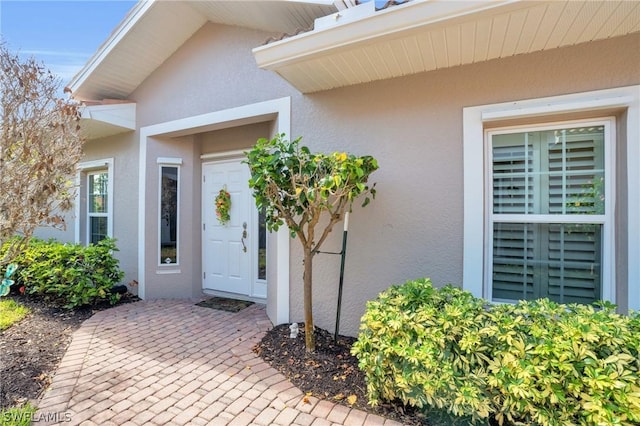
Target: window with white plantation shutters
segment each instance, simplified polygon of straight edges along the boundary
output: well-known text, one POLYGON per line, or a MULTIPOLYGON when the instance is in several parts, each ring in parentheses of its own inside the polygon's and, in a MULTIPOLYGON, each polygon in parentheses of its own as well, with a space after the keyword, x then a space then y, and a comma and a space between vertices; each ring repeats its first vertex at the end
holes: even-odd
POLYGON ((561 303, 591 303, 602 298, 603 231, 611 226, 610 213, 604 188, 610 173, 605 168, 605 146, 611 125, 609 121, 560 126, 502 130, 488 132, 491 181, 489 223, 490 252, 488 265, 492 299, 499 301, 527 300, 546 297, 561 303))

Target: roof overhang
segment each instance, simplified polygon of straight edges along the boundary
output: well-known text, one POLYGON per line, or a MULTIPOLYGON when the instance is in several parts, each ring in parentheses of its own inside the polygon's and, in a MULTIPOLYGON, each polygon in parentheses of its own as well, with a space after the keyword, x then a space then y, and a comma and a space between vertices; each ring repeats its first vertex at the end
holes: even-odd
POLYGON ((81 116, 80 120, 81 134, 88 140, 98 139, 127 132, 136 130, 136 103, 118 103, 83 106, 80 109, 81 116))
POLYGON ((276 72, 304 94, 356 84, 545 50, 624 35, 640 31, 640 2, 616 1, 528 1, 518 0, 448 1, 414 0, 403 4, 376 11, 373 2, 365 3, 316 20, 315 30, 252 49, 259 67, 276 72))
POLYGON ((68 85, 75 99, 82 100, 111 99, 128 99, 133 91, 200 28, 207 22, 238 26, 265 31, 271 34, 294 33, 300 30, 311 28, 316 18, 330 14, 338 10, 331 0, 285 0, 209 1, 187 0, 178 1, 140 0, 68 85))

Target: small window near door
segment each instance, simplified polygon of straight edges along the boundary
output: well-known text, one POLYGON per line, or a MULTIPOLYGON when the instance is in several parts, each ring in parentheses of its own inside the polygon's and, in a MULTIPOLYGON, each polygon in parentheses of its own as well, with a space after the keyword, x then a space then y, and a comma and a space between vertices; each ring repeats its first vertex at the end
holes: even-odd
POLYGON ((178 206, 179 196, 178 192, 179 184, 179 167, 173 166, 160 166, 160 205, 159 209, 160 213, 160 230, 159 234, 160 238, 160 251, 159 264, 178 264, 178 206))
POLYGON ((263 209, 259 211, 258 218, 258 273, 257 278, 260 280, 266 280, 267 278, 266 274, 267 256, 266 250, 267 252, 266 242, 267 238, 266 221, 266 217, 265 210, 263 209))
POLYGON ((88 220, 88 243, 95 244, 108 237, 108 222, 109 218, 108 203, 108 175, 107 171, 96 171, 88 174, 87 192, 88 210, 87 216, 88 220))

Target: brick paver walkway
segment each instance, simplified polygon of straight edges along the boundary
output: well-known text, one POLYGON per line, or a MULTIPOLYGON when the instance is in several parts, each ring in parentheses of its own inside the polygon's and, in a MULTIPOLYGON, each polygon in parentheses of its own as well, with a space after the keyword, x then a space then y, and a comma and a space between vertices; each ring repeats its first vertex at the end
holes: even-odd
POLYGON ((235 314, 196 306, 193 301, 175 300, 156 300, 123 305, 97 313, 83 324, 74 334, 73 339, 55 375, 51 386, 38 405, 40 410, 34 417, 40 424, 89 425, 348 425, 371 425, 400 426, 396 422, 311 397, 306 402, 303 394, 284 377, 254 354, 251 349, 271 326, 263 306, 254 305, 235 314))

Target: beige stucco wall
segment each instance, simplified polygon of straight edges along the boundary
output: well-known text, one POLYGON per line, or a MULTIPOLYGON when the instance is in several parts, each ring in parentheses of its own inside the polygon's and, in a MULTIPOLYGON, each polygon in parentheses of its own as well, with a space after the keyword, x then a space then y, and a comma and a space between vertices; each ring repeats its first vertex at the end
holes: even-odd
POLYGON ((63 242, 74 242, 75 236, 75 213, 72 211, 58 212, 64 219, 64 223, 63 227, 55 227, 43 226, 36 229, 33 235, 37 238, 45 240, 54 239, 63 242))
MULTIPOLYGON (((304 134, 307 142, 322 150, 340 149, 345 144, 354 153, 369 153, 379 159, 381 168, 373 176, 378 183, 378 198, 364 213, 356 211, 351 220, 342 320, 345 332, 352 333, 366 299, 388 285, 421 276, 431 277, 436 285, 450 283, 462 285, 463 178, 462 167, 462 107, 526 99, 636 84, 640 81, 640 35, 603 42, 426 73, 403 78, 313 94, 294 104, 294 134, 304 134)), ((331 324, 335 314, 330 300, 332 292, 316 290, 316 306, 328 306, 327 311, 317 309, 316 322, 322 325, 331 324)), ((326 283, 327 288, 335 288, 337 273, 333 270, 317 268, 316 283, 326 283)), ((301 285, 292 285, 292 307, 297 307, 293 300, 301 300, 301 285)), ((292 263, 292 279, 302 276, 302 270, 298 263, 292 263)), ((619 289, 618 300, 626 301, 626 290, 619 289)), ((301 310, 294 310, 294 318, 302 318, 301 310)))
POLYGON ((179 176, 180 183, 179 204, 179 218, 180 224, 178 237, 180 241, 188 241, 199 240, 198 224, 200 216, 198 208, 188 208, 197 205, 200 185, 197 176, 198 161, 194 156, 192 147, 194 143, 192 136, 173 138, 152 138, 148 143, 151 148, 147 152, 145 220, 146 245, 144 251, 146 270, 146 279, 153 283, 152 287, 147 287, 145 297, 149 299, 162 298, 189 298, 193 296, 192 288, 197 280, 197 271, 194 265, 194 260, 199 254, 193 252, 193 244, 179 244, 179 264, 164 265, 159 262, 159 194, 161 158, 177 159, 181 160, 179 176))
MULTIPOLYGON (((129 132, 110 137, 87 141, 83 147, 84 156, 80 162, 87 162, 112 158, 114 171, 113 230, 113 237, 117 240, 116 244, 119 250, 115 255, 119 260, 121 269, 126 272, 122 284, 128 284, 137 279, 137 213, 138 149, 136 132, 129 132)), ((53 238, 62 242, 75 242, 78 219, 73 210, 65 213, 66 228, 62 231, 49 228, 39 228, 35 236, 45 239, 53 238)), ((80 208, 86 210, 86 198, 82 198, 80 208)), ((130 290, 136 294, 137 288, 131 285, 130 290)), ((82 229, 81 236, 86 233, 82 229)))
MULTIPOLYGON (((341 332, 355 334, 366 301, 390 285, 419 277, 431 277, 436 285, 448 283, 460 285, 462 280, 463 175, 462 168, 462 107, 636 84, 640 83, 639 49, 640 36, 636 35, 568 48, 432 72, 302 96, 274 73, 257 69, 250 48, 260 45, 269 34, 208 23, 141 85, 131 98, 137 102, 138 124, 145 126, 287 96, 291 97, 292 136, 304 136, 303 143, 319 151, 346 150, 357 155, 370 154, 377 158, 381 168, 372 177, 378 188, 378 197, 365 211, 356 206, 351 217, 347 258, 341 332)), ((339 266, 339 256, 320 255, 316 258, 314 276, 315 319, 318 326, 333 330, 339 266)), ((157 182, 156 157, 179 155, 185 158, 184 173, 189 166, 197 167, 196 157, 206 150, 207 143, 151 141, 147 161, 150 182, 157 182)), ((291 240, 291 320, 302 321, 302 268, 298 241, 291 240)), ((171 297, 181 295, 177 288, 197 294, 199 277, 194 270, 177 280, 153 282, 147 270, 148 292, 155 284, 158 296, 171 297)), ((339 226, 323 250, 338 251, 342 234, 339 226)), ((187 209, 191 204, 199 212, 198 187, 194 182, 194 194, 181 200, 187 209)), ((147 190, 146 205, 158 205, 156 190, 147 190)), ((147 234, 151 240, 157 231, 152 217, 148 215, 147 234)), ((193 234, 192 256, 198 257, 198 238, 193 234)))
POLYGON ((200 147, 199 154, 205 154, 218 153, 235 150, 246 150, 251 148, 259 138, 269 138, 273 131, 272 126, 270 122, 263 122, 207 132, 200 135, 200 147))
POLYGON ((244 105, 284 96, 295 93, 292 87, 272 73, 257 69, 251 52, 252 48, 261 44, 270 34, 222 25, 208 24, 202 28, 148 78, 143 83, 130 97, 138 102, 137 109, 138 126, 144 126, 244 105))
MULTIPOLYGON (((90 141, 84 147, 85 156, 82 161, 102 160, 108 158, 113 158, 114 179, 113 196, 113 237, 117 240, 116 245, 119 250, 116 255, 120 262, 120 267, 126 273, 122 284, 127 284, 137 279, 137 230, 137 196, 138 192, 136 183, 138 179, 138 150, 137 141, 138 137, 136 132, 130 132, 111 137, 90 141)), ((129 287, 133 293, 137 293, 137 287, 129 287)))

